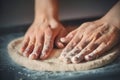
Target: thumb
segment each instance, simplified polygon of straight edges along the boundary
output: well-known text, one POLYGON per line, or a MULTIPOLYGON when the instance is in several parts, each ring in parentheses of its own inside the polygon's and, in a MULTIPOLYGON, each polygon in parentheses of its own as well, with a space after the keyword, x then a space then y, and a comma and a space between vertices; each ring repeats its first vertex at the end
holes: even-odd
POLYGON ((62 29, 58 35, 55 40, 55 44, 57 48, 64 48, 65 46, 65 44, 60 41, 61 38, 66 36, 68 32, 64 29, 63 30, 62 29))
POLYGON ((63 44, 68 44, 72 39, 76 33, 78 31, 74 30, 69 33, 64 37, 60 38, 60 42, 65 43, 63 44))

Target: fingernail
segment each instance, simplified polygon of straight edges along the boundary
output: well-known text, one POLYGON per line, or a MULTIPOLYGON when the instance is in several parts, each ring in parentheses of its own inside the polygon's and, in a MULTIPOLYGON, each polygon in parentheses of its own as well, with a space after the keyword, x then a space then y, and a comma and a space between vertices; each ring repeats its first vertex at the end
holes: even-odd
POLYGON ((33 60, 35 57, 34 53, 33 55, 32 53, 30 56, 29 54, 29 59, 33 60))
POLYGON ((64 48, 64 46, 61 42, 57 42, 58 47, 60 48, 64 48))
POLYGON ((21 49, 19 49, 18 51, 22 56, 24 51, 21 49))
POLYGON ((44 50, 40 56, 40 59, 44 59, 46 55, 46 52, 44 50))
POLYGON ((88 56, 85 56, 85 59, 88 61, 92 60, 93 58, 94 57, 90 55, 86 55, 88 56))
POLYGON ((30 55, 29 54, 29 59, 32 59, 33 60, 37 58, 37 55, 33 53, 30 55))
POLYGON ((65 38, 60 38, 61 43, 62 42, 66 42, 65 38))
POLYGON ((85 56, 85 60, 89 61, 89 56, 85 56))
POLYGON ((25 51, 23 54, 24 57, 28 57, 29 56, 27 52, 25 51))
POLYGON ((73 57, 72 60, 73 63, 79 63, 80 62, 78 57, 73 57))
POLYGON ((40 56, 40 58, 41 60, 44 56, 42 53, 40 56))
POLYGON ((73 57, 72 60, 73 63, 79 63, 83 60, 82 56, 81 58, 77 57, 73 57))
POLYGON ((66 56, 66 52, 62 52, 61 55, 65 57, 66 56))
POLYGON ((64 62, 68 64, 72 63, 70 58, 66 58, 65 57, 64 62))

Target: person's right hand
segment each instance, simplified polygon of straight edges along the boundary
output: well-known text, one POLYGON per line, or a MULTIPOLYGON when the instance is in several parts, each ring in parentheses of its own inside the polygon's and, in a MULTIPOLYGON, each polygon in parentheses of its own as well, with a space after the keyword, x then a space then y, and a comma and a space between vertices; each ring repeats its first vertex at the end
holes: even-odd
POLYGON ((57 47, 61 47, 65 46, 59 41, 59 38, 64 36, 66 35, 66 31, 65 29, 57 20, 53 19, 49 20, 45 19, 44 20, 38 23, 36 23, 34 22, 31 26, 26 33, 24 37, 24 39, 22 43, 21 52, 23 56, 28 57, 31 59, 45 59, 49 56, 52 49, 53 49, 54 41, 55 41, 57 47))

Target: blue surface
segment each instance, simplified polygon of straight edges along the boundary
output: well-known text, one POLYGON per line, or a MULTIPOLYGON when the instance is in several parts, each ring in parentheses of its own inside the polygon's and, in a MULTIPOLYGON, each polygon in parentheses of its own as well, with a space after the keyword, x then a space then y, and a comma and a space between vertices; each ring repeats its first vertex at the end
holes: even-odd
POLYGON ((16 64, 16 63, 13 62, 15 61, 12 61, 8 54, 7 50, 7 46, 10 41, 18 37, 23 36, 26 29, 28 25, 23 25, 21 26, 17 26, 13 28, 7 28, 3 29, 5 28, 0 29, 0 43, 1 41, 0 46, 0 80, 64 80, 62 79, 67 80, 75 80, 73 79, 78 80, 119 80, 120 78, 120 57, 119 57, 112 63, 106 66, 96 69, 84 71, 80 71, 66 72, 49 72, 37 71, 33 71, 16 64))

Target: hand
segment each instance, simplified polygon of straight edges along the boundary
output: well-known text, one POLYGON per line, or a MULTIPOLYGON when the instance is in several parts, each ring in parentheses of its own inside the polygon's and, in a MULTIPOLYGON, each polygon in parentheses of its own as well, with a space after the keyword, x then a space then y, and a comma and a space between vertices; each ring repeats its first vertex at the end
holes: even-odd
POLYGON ((34 22, 31 26, 26 33, 24 37, 24 39, 22 43, 21 52, 23 55, 24 56, 29 57, 31 59, 36 59, 40 58, 41 59, 46 59, 50 54, 50 53, 53 48, 54 42, 56 45, 56 46, 60 48, 64 46, 59 40, 59 38, 64 36, 66 35, 66 31, 64 27, 59 22, 54 19, 50 20, 44 19, 46 20, 40 21, 42 22, 36 23, 34 22))
POLYGON ((62 52, 60 56, 60 60, 61 59, 67 63, 77 63, 81 62, 85 60, 85 61, 89 61, 97 58, 104 54, 106 50, 107 51, 110 50, 112 47, 116 45, 119 41, 118 39, 120 38, 120 32, 119 34, 120 30, 116 26, 111 23, 107 23, 106 21, 102 20, 98 20, 93 22, 88 22, 81 25, 80 27, 73 31, 68 34, 67 36, 60 39, 62 43, 68 43, 64 50, 62 52))

